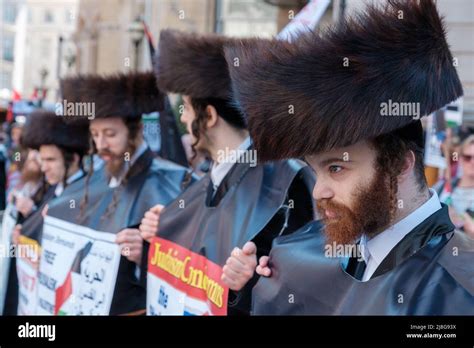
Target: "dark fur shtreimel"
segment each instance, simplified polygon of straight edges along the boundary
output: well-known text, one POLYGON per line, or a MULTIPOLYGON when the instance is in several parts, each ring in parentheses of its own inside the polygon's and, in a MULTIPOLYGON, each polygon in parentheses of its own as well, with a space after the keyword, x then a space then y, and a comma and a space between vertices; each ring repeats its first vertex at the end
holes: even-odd
POLYGON ((245 42, 256 42, 256 39, 235 39, 213 34, 203 35, 168 29, 160 32, 159 53, 155 58, 154 66, 159 88, 164 91, 181 94, 200 99, 211 98, 217 98, 227 100, 231 98, 231 82, 226 60, 224 56, 224 45, 245 42))
POLYGON ((89 143, 89 131, 87 125, 81 124, 69 124, 65 122, 63 117, 52 112, 43 110, 39 110, 30 114, 23 129, 21 140, 22 146, 33 149, 38 149, 43 145, 55 145, 63 148, 67 150, 81 154, 87 154, 89 143))
POLYGON ((461 96, 463 92, 446 39, 445 29, 434 2, 430 0, 396 1, 383 5, 377 2, 372 6, 320 34, 314 32, 304 33, 293 44, 276 40, 250 43, 243 42, 226 46, 225 51, 232 80, 234 97, 247 118, 249 129, 258 153, 259 160, 271 160, 315 154, 332 148, 345 146, 395 130, 413 122, 414 115, 400 116, 382 116, 382 103, 419 103, 419 117, 432 113, 461 96), (232 64, 237 56, 240 63, 238 67, 232 64))
MULTIPOLYGON (((94 103, 95 113, 95 118, 119 117, 131 119, 141 119, 142 114, 163 110, 164 106, 164 94, 160 92, 157 86, 155 77, 152 72, 134 72, 132 73, 121 73, 110 75, 80 75, 66 78, 61 81, 61 91, 63 100, 75 103, 94 103)), ((81 117, 77 116, 76 119, 81 117)))

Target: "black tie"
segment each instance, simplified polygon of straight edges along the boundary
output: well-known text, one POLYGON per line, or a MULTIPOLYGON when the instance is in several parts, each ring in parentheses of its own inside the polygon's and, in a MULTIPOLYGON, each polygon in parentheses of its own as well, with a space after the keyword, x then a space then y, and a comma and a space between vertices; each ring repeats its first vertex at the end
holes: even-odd
POLYGON ((355 270, 355 274, 354 275, 356 279, 361 280, 362 280, 367 266, 365 261, 363 260, 362 260, 358 262, 357 263, 355 270))
POLYGON ((359 260, 359 258, 353 257, 352 256, 349 260, 346 270, 349 274, 350 274, 355 278, 359 280, 362 280, 366 267, 366 263, 363 259, 359 260))

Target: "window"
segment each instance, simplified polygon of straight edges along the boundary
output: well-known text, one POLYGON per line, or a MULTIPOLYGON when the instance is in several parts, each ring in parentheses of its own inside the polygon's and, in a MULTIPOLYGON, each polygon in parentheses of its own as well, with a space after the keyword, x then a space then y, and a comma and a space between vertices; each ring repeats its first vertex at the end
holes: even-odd
POLYGON ((2 44, 3 46, 3 53, 2 57, 4 60, 12 62, 14 59, 13 51, 14 47, 14 38, 11 36, 4 36, 2 44))
POLYGON ((216 31, 223 34, 234 36, 234 35, 243 36, 257 36, 269 37, 276 34, 277 30, 277 23, 278 7, 266 3, 258 0, 223 0, 217 2, 216 17, 216 31))
POLYGON ((53 14, 51 10, 45 10, 44 15, 44 22, 47 23, 53 23, 54 21, 54 19, 53 14))
POLYGON ((5 23, 14 24, 16 20, 18 9, 17 4, 11 1, 6 1, 3 5, 3 19, 5 23))
POLYGON ((7 88, 7 89, 11 89, 11 82, 12 78, 11 73, 6 71, 2 71, 1 73, 0 71, 0 89, 7 88))

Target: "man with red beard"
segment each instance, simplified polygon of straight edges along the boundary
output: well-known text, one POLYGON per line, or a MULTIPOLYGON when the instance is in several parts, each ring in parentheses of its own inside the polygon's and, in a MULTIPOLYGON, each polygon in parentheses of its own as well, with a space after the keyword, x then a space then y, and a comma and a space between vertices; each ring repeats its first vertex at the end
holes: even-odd
MULTIPOLYGON (((427 188, 423 167, 423 131, 419 117, 434 112, 462 95, 462 90, 445 37, 445 30, 432 0, 417 1, 391 1, 385 7, 369 6, 365 13, 344 21, 321 36, 314 33, 304 34, 293 44, 278 41, 227 47, 226 55, 233 82, 234 96, 248 118, 250 132, 254 139, 260 160, 272 160, 291 157, 304 157, 318 177, 313 192, 321 219, 310 224, 291 235, 275 240, 271 253, 261 258, 255 271, 262 276, 253 291, 253 314, 397 314, 422 315, 474 314, 474 268, 469 266, 474 255, 474 241, 455 231, 446 206, 440 203, 436 192, 427 188), (410 112, 401 113, 400 105, 409 103, 410 112), (290 104, 295 106, 295 113, 290 116, 286 110, 290 104), (349 254, 339 254, 340 249, 356 251, 349 254), (231 64, 237 57, 241 63, 238 67, 231 64)), ((257 264, 256 258, 241 254, 230 257, 229 265, 240 265, 223 272, 242 285, 250 278, 240 269, 257 264)))
MULTIPOLYGON (((116 234, 116 243, 120 245, 122 253, 110 311, 110 315, 121 314, 136 314, 145 313, 146 247, 137 228, 145 212, 151 207, 158 204, 166 205, 180 193, 184 185, 191 177, 185 168, 155 156, 144 140, 143 135, 142 115, 164 110, 164 95, 158 90, 154 74, 142 72, 107 76, 89 75, 65 78, 61 82, 61 86, 64 106, 79 105, 93 113, 73 117, 79 122, 88 122, 92 142, 93 152, 99 155, 105 163, 106 178, 101 182, 90 186, 86 179, 85 188, 76 192, 76 196, 70 195, 62 201, 57 200, 50 206, 47 214, 100 231, 116 234), (81 202, 80 211, 66 208, 71 198, 81 202)), ((68 116, 67 107, 63 113, 68 116)))

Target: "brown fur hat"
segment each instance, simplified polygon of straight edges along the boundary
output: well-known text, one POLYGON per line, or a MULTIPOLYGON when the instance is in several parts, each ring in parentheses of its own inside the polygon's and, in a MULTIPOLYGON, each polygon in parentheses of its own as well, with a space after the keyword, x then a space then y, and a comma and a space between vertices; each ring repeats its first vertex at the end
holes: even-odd
POLYGON ((227 65, 224 55, 224 44, 238 40, 212 34, 206 35, 200 35, 193 33, 187 33, 169 29, 160 31, 159 50, 156 56, 154 64, 159 88, 163 91, 187 95, 193 98, 212 98, 229 99, 231 95, 231 83, 227 65))
POLYGON ((87 153, 89 146, 89 131, 87 125, 81 124, 67 124, 62 116, 58 116, 53 112, 42 110, 37 110, 29 115, 26 123, 23 129, 21 140, 22 146, 38 150, 43 145, 55 145, 68 151, 77 153, 83 155, 87 153))
MULTIPOLYGON (((86 102, 95 104, 95 118, 119 117, 140 120, 142 114, 163 110, 164 106, 164 94, 158 90, 155 77, 152 72, 136 72, 132 73, 121 73, 107 76, 93 75, 80 75, 75 77, 71 77, 61 80, 61 87, 62 97, 66 102, 81 103, 86 102)), ((80 115, 76 115, 76 118, 86 118, 80 115)))
POLYGON ((463 92, 445 36, 445 29, 432 0, 393 0, 381 7, 375 5, 331 28, 321 36, 313 32, 303 34, 292 44, 275 40, 249 44, 244 42, 226 47, 225 52, 233 84, 234 97, 247 117, 250 132, 258 152, 259 160, 270 160, 309 155, 333 148, 347 146, 362 140, 393 131, 411 123, 417 115, 384 116, 382 105, 389 103, 416 103, 419 107, 419 117, 429 114, 461 96, 463 92), (237 56, 241 62, 237 68, 232 63, 237 56))

